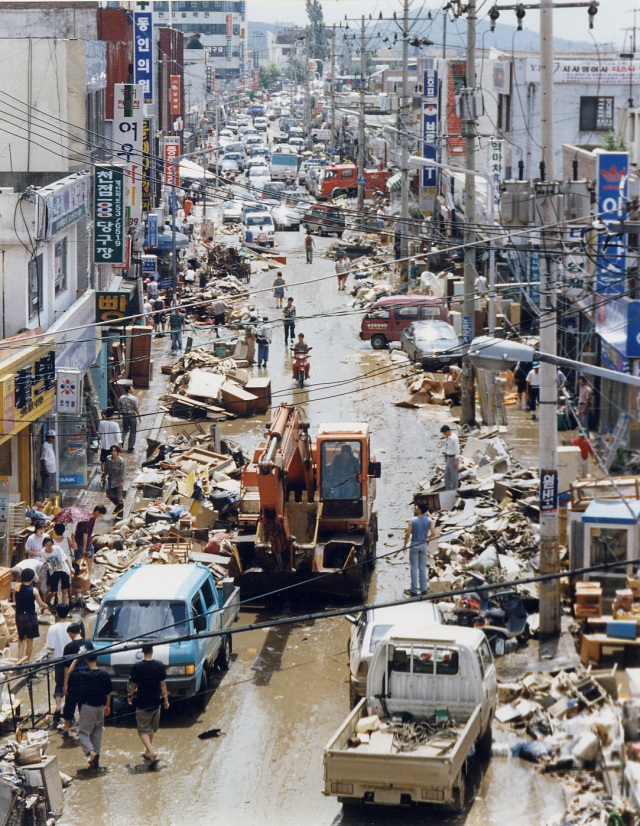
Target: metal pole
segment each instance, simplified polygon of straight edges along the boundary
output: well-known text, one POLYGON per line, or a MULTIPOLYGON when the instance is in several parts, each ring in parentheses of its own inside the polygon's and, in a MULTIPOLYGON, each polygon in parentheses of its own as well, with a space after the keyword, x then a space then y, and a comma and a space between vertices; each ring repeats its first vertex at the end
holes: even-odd
POLYGON ((216 98, 216 141, 215 164, 215 189, 217 189, 219 185, 219 147, 220 125, 220 107, 219 94, 216 98))
MULTIPOLYGON (((475 392, 473 368, 468 357, 468 346, 473 338, 475 310, 475 247, 466 246, 464 260, 463 336, 464 355, 463 360, 461 415, 461 423, 466 426, 475 423, 475 392)), ((469 0, 467 11, 466 89, 471 91, 475 86, 476 0, 469 0)), ((467 173, 465 181, 465 210, 467 223, 466 242, 469 246, 476 240, 473 225, 475 221, 475 175, 467 173)), ((469 110, 464 123, 466 154, 466 169, 475 170, 475 122, 472 117, 473 113, 469 110)), ((467 107, 471 111, 472 101, 468 90, 466 99, 467 107)))
POLYGON ((447 8, 444 9, 443 10, 443 41, 442 58, 446 60, 446 51, 447 29, 447 25, 448 13, 447 9, 449 6, 447 3, 447 8))
MULTIPOLYGON (((540 371, 539 461, 541 492, 541 504, 548 499, 542 496, 543 491, 551 490, 551 500, 544 509, 540 508, 540 574, 554 573, 559 570, 557 491, 558 468, 557 461, 557 368, 552 364, 542 360, 540 371)), ((554 181, 553 75, 553 3, 541 3, 540 40, 541 80, 541 127, 542 149, 547 171, 547 180, 554 181)), ((541 268, 540 303, 540 354, 556 356, 557 323, 555 305, 555 262, 551 274, 548 260, 541 268)), ((561 615, 560 592, 558 579, 539 583, 540 607, 540 638, 547 638, 559 635, 561 628, 561 615)))
POLYGON ((409 194, 408 169, 409 165, 408 130, 408 59, 409 33, 409 0, 404 0, 403 38, 402 59, 402 97, 401 120, 401 246, 400 281, 404 288, 408 283, 408 271, 409 239, 408 229, 409 209, 408 202, 409 194))
POLYGON ((335 64, 336 56, 336 28, 334 22, 333 26, 333 30, 331 54, 331 142, 330 146, 334 148, 336 139, 335 108, 336 80, 336 68, 335 64))
POLYGON ((308 25, 305 31, 305 92, 304 115, 304 122, 306 137, 306 146, 309 147, 311 140, 311 111, 310 88, 309 52, 309 45, 310 33, 308 25))
MULTIPOLYGON (((207 179, 206 180, 208 162, 206 132, 207 125, 203 122, 202 126, 203 154, 203 178, 202 187, 203 209, 202 217, 203 219, 203 227, 206 220, 206 213, 207 205, 206 201, 207 179)), ((205 116, 206 114, 206 105, 205 107, 205 116)))
POLYGON ((357 163, 358 171, 357 221, 361 227, 364 223, 364 208, 365 184, 360 182, 364 177, 365 137, 365 87, 366 65, 365 42, 365 18, 362 14, 361 23, 360 64, 361 74, 360 103, 359 133, 358 142, 359 142, 357 163))
POLYGON ((178 170, 176 170, 176 160, 172 161, 172 180, 171 184, 172 206, 173 210, 170 210, 172 231, 172 295, 175 302, 177 291, 177 272, 176 249, 176 231, 177 209, 177 192, 175 182, 176 174, 179 169, 179 161, 178 164, 178 170))

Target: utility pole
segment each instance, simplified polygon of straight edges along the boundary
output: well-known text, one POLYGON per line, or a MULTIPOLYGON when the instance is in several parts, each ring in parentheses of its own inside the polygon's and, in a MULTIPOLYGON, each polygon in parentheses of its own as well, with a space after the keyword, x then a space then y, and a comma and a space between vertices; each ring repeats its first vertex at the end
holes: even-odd
POLYGON ((305 32, 305 91, 304 114, 304 122, 306 137, 306 143, 308 148, 311 140, 311 110, 310 87, 309 52, 309 47, 310 31, 307 25, 305 32))
MULTIPOLYGON (((559 571, 559 547, 557 501, 558 491, 557 436, 557 367, 542 360, 540 367, 539 462, 540 482, 540 574, 553 573, 559 571)), ((554 182, 554 134, 553 43, 553 2, 542 2, 540 8, 541 143, 548 181, 554 182)), ((540 354, 556 356, 557 324, 555 305, 555 262, 550 272, 551 255, 541 268, 540 301, 540 354)), ((542 639, 558 636, 561 630, 561 610, 559 581, 554 579, 539 583, 540 623, 539 632, 542 639)))
POLYGON ((330 116, 331 120, 331 141, 330 146, 333 147, 336 145, 336 133, 335 110, 336 84, 336 28, 334 22, 332 29, 331 62, 331 112, 330 116))
POLYGON ((358 156, 357 160, 358 176, 357 220, 360 226, 364 226, 364 210, 365 184, 359 182, 364 180, 365 156, 365 90, 366 62, 365 39, 365 16, 362 14, 361 21, 360 65, 361 75, 358 150, 358 156))
POLYGON ((402 60, 402 97, 401 120, 401 236, 401 250, 400 281, 404 288, 408 283, 409 235, 408 231, 409 209, 409 189, 408 174, 409 170, 408 121, 408 58, 409 36, 409 0, 404 0, 402 60))
MULTIPOLYGON (((467 223, 467 230, 465 235, 463 320, 462 325, 464 354, 462 368, 461 424, 470 425, 475 423, 475 394, 474 371, 468 356, 468 346, 473 338, 475 313, 475 247, 471 246, 476 240, 473 225, 475 221, 475 175, 468 173, 465 180, 465 212, 467 223)), ((466 159, 465 165, 468 170, 475 171, 475 127, 473 97, 476 80, 475 65, 476 15, 476 0, 469 0, 467 7, 466 91, 464 98, 465 107, 463 128, 465 137, 466 159)))

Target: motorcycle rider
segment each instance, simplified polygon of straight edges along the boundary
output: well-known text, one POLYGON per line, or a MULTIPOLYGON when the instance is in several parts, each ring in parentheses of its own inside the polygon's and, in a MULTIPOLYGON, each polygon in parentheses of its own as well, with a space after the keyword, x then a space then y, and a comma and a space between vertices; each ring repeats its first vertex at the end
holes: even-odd
MULTIPOLYGON (((311 347, 304 341, 304 334, 300 333, 298 336, 298 341, 294 344, 293 351, 294 355, 293 372, 293 378, 297 380, 298 376, 298 368, 299 358, 307 356, 311 347)), ((307 360, 305 367, 305 379, 309 378, 310 367, 307 360)))

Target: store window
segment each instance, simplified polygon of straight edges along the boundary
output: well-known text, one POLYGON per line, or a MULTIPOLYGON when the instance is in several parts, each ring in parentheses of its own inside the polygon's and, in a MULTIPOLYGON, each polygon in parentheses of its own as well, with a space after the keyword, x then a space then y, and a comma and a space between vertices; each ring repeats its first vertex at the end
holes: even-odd
POLYGON ((582 132, 611 131, 614 127, 614 97, 580 96, 579 130, 582 132))
POLYGON ((29 319, 34 318, 43 309, 43 283, 42 279, 43 265, 43 257, 41 253, 29 262, 29 319))
POLYGON ((66 237, 55 244, 54 251, 55 294, 56 296, 63 292, 67 289, 67 239, 66 237))

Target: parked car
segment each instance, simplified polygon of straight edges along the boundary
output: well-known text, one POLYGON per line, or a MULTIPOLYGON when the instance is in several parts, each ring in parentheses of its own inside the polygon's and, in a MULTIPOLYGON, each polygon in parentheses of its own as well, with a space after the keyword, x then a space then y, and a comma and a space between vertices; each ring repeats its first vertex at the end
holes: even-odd
POLYGON ((224 156, 224 160, 229 159, 236 163, 240 172, 244 171, 244 160, 243 156, 241 152, 234 151, 232 152, 226 152, 224 156))
POLYGON ((254 118, 254 127, 259 131, 266 131, 268 127, 269 123, 267 117, 262 116, 254 118))
POLYGON ((248 174, 249 183, 260 181, 270 181, 270 173, 268 167, 265 165, 257 165, 259 166, 254 166, 249 169, 248 174))
POLYGON ((423 367, 433 368, 461 360, 460 340, 453 326, 444 321, 439 320, 413 323, 406 327, 401 336, 401 348, 410 358, 421 363, 423 367))
POLYGON ((219 169, 220 173, 227 174, 236 174, 240 172, 240 169, 235 161, 227 157, 225 157, 219 164, 219 169))
POLYGON ((241 221, 243 216, 242 212, 243 208, 242 204, 236 201, 228 201, 224 203, 222 210, 223 222, 241 221))
POLYGON ((416 295, 396 295, 378 299, 362 319, 360 337, 364 341, 370 341, 373 349, 384 349, 391 341, 400 341, 404 329, 416 321, 436 320, 447 321, 447 308, 442 298, 416 295))
POLYGON ((267 246, 274 248, 274 236, 275 228, 273 220, 270 214, 265 212, 249 212, 244 220, 244 227, 251 230, 253 234, 255 243, 258 235, 261 230, 267 235, 267 246))
POLYGON ((296 209, 283 204, 280 204, 272 208, 271 213, 275 225, 276 231, 299 231, 300 227, 300 217, 296 209))
POLYGON ((322 204, 313 204, 309 210, 303 215, 303 223, 309 232, 316 232, 321 236, 331 233, 335 233, 337 237, 341 238, 345 229, 345 220, 343 211, 339 206, 322 204))
POLYGON ((346 615, 352 626, 348 649, 350 673, 350 698, 353 704, 356 699, 365 695, 368 670, 378 642, 395 626, 412 626, 421 630, 430 626, 442 624, 442 615, 437 605, 432 602, 409 602, 402 605, 373 609, 363 612, 357 616, 346 615))

